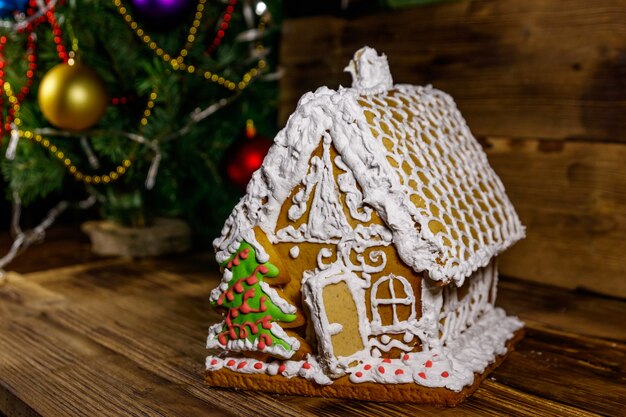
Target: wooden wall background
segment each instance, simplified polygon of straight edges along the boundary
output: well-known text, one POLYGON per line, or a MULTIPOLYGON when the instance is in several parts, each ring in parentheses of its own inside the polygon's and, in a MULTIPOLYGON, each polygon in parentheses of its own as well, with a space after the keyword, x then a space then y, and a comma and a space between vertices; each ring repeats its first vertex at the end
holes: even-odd
POLYGON ((492 165, 501 177, 527 229, 527 238, 501 257, 501 272, 507 275, 572 288, 580 287, 615 296, 626 297, 626 0, 468 0, 349 18, 327 16, 292 19, 284 22, 280 61, 286 74, 281 81, 280 119, 284 123, 302 94, 323 85, 333 88, 350 84, 350 77, 342 71, 356 49, 368 44, 387 54, 395 82, 433 85, 453 95, 473 132, 484 145, 492 165))

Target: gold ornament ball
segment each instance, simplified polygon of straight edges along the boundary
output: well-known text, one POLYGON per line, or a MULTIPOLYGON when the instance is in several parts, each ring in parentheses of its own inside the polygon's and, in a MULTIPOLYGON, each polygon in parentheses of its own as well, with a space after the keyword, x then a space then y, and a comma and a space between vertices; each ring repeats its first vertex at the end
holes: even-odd
POLYGON ((97 123, 105 113, 108 102, 108 97, 105 85, 99 75, 93 69, 76 62, 71 65, 64 63, 55 66, 43 77, 38 92, 38 99, 39 105, 46 119, 53 125, 59 128, 76 131, 87 129, 97 123))

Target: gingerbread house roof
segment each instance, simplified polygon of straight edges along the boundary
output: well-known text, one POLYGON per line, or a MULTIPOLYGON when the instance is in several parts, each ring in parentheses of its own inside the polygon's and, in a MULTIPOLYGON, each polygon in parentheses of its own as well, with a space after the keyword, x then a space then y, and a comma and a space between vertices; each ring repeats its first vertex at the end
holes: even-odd
MULTIPOLYGON (((322 140, 330 140, 345 164, 352 172, 363 194, 363 201, 375 209, 393 235, 393 241, 401 258, 417 272, 427 271, 431 279, 461 285, 465 278, 524 236, 524 229, 498 177, 490 166, 485 155, 450 96, 429 86, 393 85, 386 58, 370 48, 363 48, 357 52, 348 69, 353 75, 353 87, 335 91, 324 87, 303 96, 284 129, 279 133, 262 166, 254 175, 244 196, 227 221, 220 237, 214 241, 218 259, 223 260, 236 250, 241 240, 254 241, 253 227, 259 226, 272 238, 280 208, 292 191, 306 177, 311 156, 322 140)), ((258 252, 265 256, 261 247, 258 252)))

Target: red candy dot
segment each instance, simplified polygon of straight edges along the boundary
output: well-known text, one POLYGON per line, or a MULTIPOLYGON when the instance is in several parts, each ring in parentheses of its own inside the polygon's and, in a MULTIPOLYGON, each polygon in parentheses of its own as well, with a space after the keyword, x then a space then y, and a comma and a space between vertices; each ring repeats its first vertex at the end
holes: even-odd
POLYGON ((311 365, 307 362, 305 362, 302 366, 302 368, 306 369, 310 369, 311 367, 311 365))
POLYGON ((360 372, 356 372, 355 375, 356 377, 361 378, 363 374, 361 373, 363 372, 358 371, 360 372))
POLYGON ((426 361, 424 365, 425 365, 426 368, 431 368, 432 366, 432 362, 433 361, 429 360, 427 361, 426 361))
POLYGON ((402 359, 406 361, 410 359, 409 355, 407 354, 405 354, 402 359))
POLYGON ((400 375, 404 374, 404 371, 402 369, 398 369, 395 371, 395 375, 400 375))
POLYGON ((258 362, 254 364, 254 368, 257 369, 257 370, 262 368, 263 366, 264 365, 260 362, 258 362))
POLYGON ((286 370, 286 366, 282 364, 278 367, 278 373, 282 373, 286 370))
POLYGON ((233 359, 229 360, 227 363, 227 366, 233 366, 235 364, 235 360, 231 360, 233 359))
POLYGON ((441 373, 441 376, 445 378, 447 378, 449 375, 449 373, 445 371, 441 373))
POLYGON ((426 379, 426 374, 424 372, 420 372, 418 375, 423 379, 426 379))
POLYGON ((378 371, 382 374, 386 373, 385 372, 385 368, 383 366, 379 366, 381 367, 378 367, 378 371))
POLYGON ((218 361, 215 359, 214 358, 211 362, 211 365, 216 365, 218 361))
POLYGON ((391 363, 391 360, 387 358, 382 361, 384 363, 391 363))
POLYGON ((237 367, 237 369, 240 369, 246 366, 248 364, 246 363, 248 362, 244 361, 240 363, 239 364, 237 367))
POLYGON ((371 365, 367 364, 364 366, 364 370, 369 370, 371 369, 371 365))

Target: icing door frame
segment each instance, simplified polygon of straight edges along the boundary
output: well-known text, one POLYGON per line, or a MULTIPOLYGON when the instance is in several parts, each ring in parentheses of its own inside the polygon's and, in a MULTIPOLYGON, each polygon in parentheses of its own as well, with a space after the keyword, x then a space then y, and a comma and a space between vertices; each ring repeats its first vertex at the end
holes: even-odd
POLYGON ((369 348, 368 337, 370 332, 366 310, 365 291, 370 285, 370 281, 360 277, 342 265, 335 265, 307 278, 303 281, 303 292, 305 301, 311 312, 311 318, 319 344, 320 356, 332 374, 343 375, 350 363, 369 355, 369 348), (332 336, 341 332, 342 328, 339 323, 330 323, 327 315, 323 297, 324 290, 328 285, 344 282, 350 291, 355 304, 363 349, 359 350, 348 356, 335 356, 332 341, 332 336))

